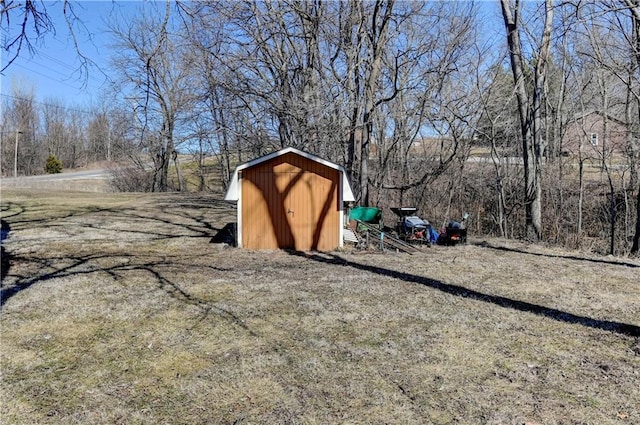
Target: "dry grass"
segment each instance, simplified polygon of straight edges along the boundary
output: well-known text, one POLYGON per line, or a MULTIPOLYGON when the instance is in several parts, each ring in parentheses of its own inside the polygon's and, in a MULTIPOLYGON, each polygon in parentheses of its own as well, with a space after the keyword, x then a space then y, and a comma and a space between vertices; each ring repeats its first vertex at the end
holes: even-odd
POLYGON ((581 424, 640 424, 640 262, 623 258, 601 257, 495 240, 454 247, 434 247, 416 255, 345 252, 322 253, 252 252, 225 248, 209 243, 211 237, 236 214, 215 195, 163 195, 11 192, 2 193, 3 218, 11 225, 10 237, 3 242, 11 260, 3 282, 1 355, 2 385, 0 416, 2 424, 49 423, 112 424, 282 423, 581 424))

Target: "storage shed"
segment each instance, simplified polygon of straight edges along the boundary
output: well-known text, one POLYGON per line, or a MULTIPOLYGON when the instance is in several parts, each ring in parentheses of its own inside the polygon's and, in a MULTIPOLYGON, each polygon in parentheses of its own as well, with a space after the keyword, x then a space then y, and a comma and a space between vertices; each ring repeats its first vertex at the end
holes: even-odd
POLYGON ((338 165, 294 148, 286 148, 240 165, 236 169, 224 200, 237 202, 237 242, 239 247, 250 249, 284 249, 329 251, 342 246, 343 242, 344 202, 355 201, 344 168, 338 165))

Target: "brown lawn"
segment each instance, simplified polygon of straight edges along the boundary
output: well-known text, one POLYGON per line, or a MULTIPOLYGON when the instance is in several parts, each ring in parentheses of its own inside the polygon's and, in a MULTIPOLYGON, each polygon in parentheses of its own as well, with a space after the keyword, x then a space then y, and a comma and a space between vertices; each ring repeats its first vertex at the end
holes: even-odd
POLYGON ((0 421, 4 424, 209 424, 213 423, 392 424, 640 424, 640 261, 625 258, 597 257, 511 241, 473 239, 466 246, 426 248, 418 254, 360 252, 348 249, 331 253, 254 252, 222 247, 209 241, 224 224, 234 220, 235 211, 216 194, 96 194, 3 190, 2 217, 10 226, 9 238, 4 240, 0 354, 2 378, 0 421))

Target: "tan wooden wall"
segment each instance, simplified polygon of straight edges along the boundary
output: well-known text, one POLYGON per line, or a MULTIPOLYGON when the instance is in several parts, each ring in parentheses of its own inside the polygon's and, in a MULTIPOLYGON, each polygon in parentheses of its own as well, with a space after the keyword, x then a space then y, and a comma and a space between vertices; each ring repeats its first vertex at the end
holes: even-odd
POLYGON ((242 246, 249 249, 284 249, 329 251, 338 247, 340 231, 339 189, 340 176, 337 170, 295 154, 289 153, 244 170, 241 176, 242 192, 241 196, 242 246))

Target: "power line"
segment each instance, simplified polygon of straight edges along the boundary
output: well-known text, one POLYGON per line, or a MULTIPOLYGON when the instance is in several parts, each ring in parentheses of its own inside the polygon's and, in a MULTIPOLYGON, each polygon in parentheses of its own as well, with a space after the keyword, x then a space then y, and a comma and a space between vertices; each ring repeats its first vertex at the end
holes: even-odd
POLYGON ((76 72, 79 67, 74 67, 70 65, 60 63, 49 57, 44 56, 40 57, 32 58, 26 61, 23 61, 23 65, 34 65, 63 74, 67 75, 76 72))
POLYGON ((77 67, 75 67, 59 59, 49 55, 43 52, 39 52, 37 55, 60 66, 64 68, 66 68, 72 71, 77 71, 77 67))
MULTIPOLYGON (((81 65, 75 68, 69 65, 64 64, 65 69, 57 66, 59 61, 55 61, 46 54, 43 62, 32 59, 26 62, 26 64, 20 63, 13 63, 12 67, 18 67, 25 70, 30 73, 36 74, 62 85, 81 91, 81 88, 68 83, 77 80, 79 83, 81 79, 87 80, 82 86, 101 86, 105 84, 89 79, 87 70, 82 69, 81 65), (72 74, 76 74, 81 77, 86 71, 87 75, 85 78, 75 78, 72 74), (51 60, 55 66, 47 65, 46 60, 51 60), (90 82, 94 84, 86 84, 90 82), (50 74, 57 74, 53 76, 50 74)), ((105 82, 111 81, 109 77, 106 73, 100 71, 104 77, 105 82)))
MULTIPOLYGON (((64 82, 64 80, 60 80, 52 77, 51 76, 35 70, 33 69, 28 68, 23 65, 14 63, 13 65, 24 69, 32 73, 37 74, 50 80, 55 82, 66 86, 72 88, 77 88, 64 82)), ((49 71, 55 72, 62 76, 66 76, 64 74, 59 71, 53 69, 49 69, 49 71)))
POLYGON ((47 103, 36 101, 32 99, 24 98, 0 93, 0 96, 7 98, 15 100, 31 102, 39 105, 56 108, 63 109, 67 111, 71 111, 86 114, 95 115, 95 111, 90 111, 67 107, 62 105, 58 105, 47 103))

